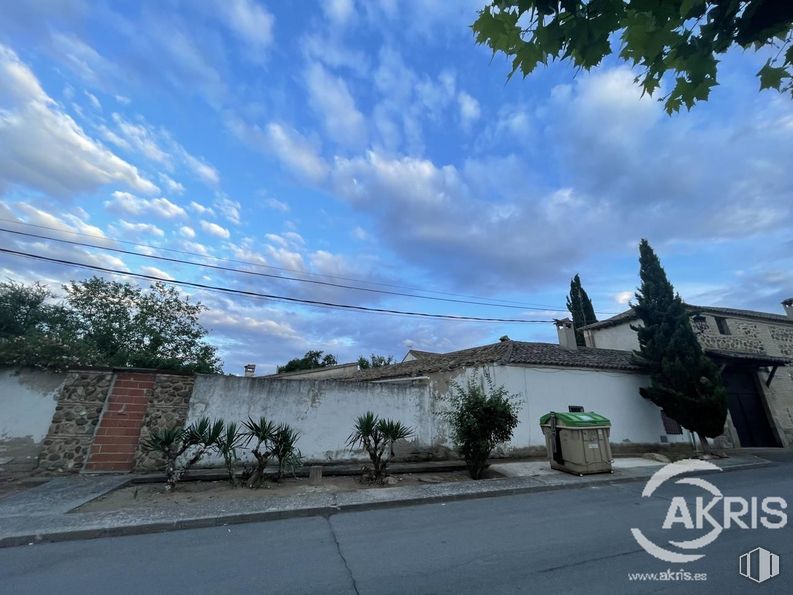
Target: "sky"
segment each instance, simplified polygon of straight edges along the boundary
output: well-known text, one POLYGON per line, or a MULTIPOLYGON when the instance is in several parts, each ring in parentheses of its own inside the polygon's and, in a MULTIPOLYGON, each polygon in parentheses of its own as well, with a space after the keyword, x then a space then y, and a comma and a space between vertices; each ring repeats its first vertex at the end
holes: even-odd
MULTIPOLYGON (((121 271, 268 295, 399 311, 529 321, 520 323, 468 321, 358 312, 187 287, 181 289, 208 306, 201 319, 231 374, 252 362, 262 374, 312 348, 332 353, 342 362, 373 353, 402 357, 408 349, 448 351, 494 342, 504 335, 527 341, 556 341, 552 319, 563 317, 570 278, 578 272, 601 320, 625 309, 638 284, 638 241, 648 238, 676 288, 689 303, 782 312, 779 302, 793 293, 793 99, 773 91, 760 91, 755 75, 768 55, 734 50, 724 57, 711 100, 669 118, 656 97, 642 97, 630 68, 613 57, 588 73, 559 62, 508 82, 509 61, 474 43, 470 27, 484 1, 411 0, 292 2, 237 0, 109 2, 80 0, 32 0, 6 4, 0 24, 0 228, 200 263, 192 265, 0 232, 0 247, 121 271)), ((95 275, 95 271, 0 253, 0 277, 23 282, 42 281, 57 291, 63 282, 95 275)))

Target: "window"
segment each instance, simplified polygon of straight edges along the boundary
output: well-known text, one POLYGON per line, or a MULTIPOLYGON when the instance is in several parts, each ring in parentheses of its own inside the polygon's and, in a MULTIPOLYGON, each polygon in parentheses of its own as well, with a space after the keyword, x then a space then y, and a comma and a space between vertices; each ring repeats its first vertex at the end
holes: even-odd
POLYGON ((716 324, 720 334, 725 335, 730 335, 731 333, 729 328, 727 322, 726 318, 722 317, 715 317, 716 324))
POLYGON ((682 434, 682 429, 679 423, 661 411, 662 420, 666 434, 676 435, 682 434))
POLYGON ((573 413, 584 412, 585 410, 583 406, 574 405, 570 405, 569 407, 568 405, 568 411, 573 413))

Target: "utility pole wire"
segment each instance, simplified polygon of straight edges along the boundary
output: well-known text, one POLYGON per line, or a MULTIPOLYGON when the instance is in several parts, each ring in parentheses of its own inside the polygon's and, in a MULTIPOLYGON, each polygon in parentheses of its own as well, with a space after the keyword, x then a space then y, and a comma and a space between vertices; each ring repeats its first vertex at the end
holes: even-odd
POLYGON ((549 323, 553 320, 535 320, 509 319, 417 312, 343 304, 268 294, 243 290, 226 288, 188 281, 173 279, 169 279, 141 273, 137 273, 60 259, 4 248, 0 248, 0 253, 4 253, 67 266, 71 266, 113 274, 162 282, 168 284, 191 287, 199 289, 249 297, 296 303, 312 306, 332 308, 345 310, 436 319, 478 322, 491 322, 525 324, 530 323, 549 323))

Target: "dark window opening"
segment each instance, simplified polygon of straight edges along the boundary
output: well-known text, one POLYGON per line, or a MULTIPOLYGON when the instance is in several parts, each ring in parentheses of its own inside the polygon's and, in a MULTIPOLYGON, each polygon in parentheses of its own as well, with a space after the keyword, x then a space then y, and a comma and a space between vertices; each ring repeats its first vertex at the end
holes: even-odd
POLYGON ((715 317, 716 324, 720 334, 725 335, 729 335, 731 334, 726 318, 722 317, 715 317))
POLYGON ((682 428, 678 422, 665 414, 665 412, 661 411, 662 420, 666 434, 671 435, 678 435, 682 434, 682 428))
POLYGON ((570 405, 569 407, 568 405, 568 411, 571 412, 584 412, 585 410, 583 406, 574 405, 570 405))

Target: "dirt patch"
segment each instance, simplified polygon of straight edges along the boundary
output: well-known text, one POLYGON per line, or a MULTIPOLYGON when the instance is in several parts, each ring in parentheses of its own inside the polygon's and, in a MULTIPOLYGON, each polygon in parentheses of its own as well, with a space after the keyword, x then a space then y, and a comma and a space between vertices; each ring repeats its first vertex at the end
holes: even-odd
POLYGON ((277 483, 267 481, 259 489, 249 489, 245 487, 232 488, 226 481, 186 481, 179 484, 175 492, 167 493, 163 484, 134 484, 111 492, 76 509, 71 512, 103 512, 129 509, 152 508, 164 509, 211 503, 220 504, 231 502, 249 502, 260 501, 275 497, 317 493, 335 493, 374 489, 382 489, 393 487, 466 481, 470 479, 466 471, 443 472, 414 474, 409 473, 392 475, 392 483, 384 486, 362 483, 358 477, 341 476, 337 477, 324 477, 320 485, 310 485, 307 478, 286 478, 277 483))

